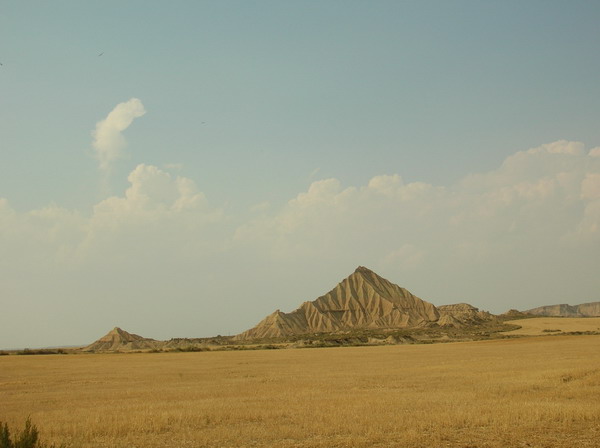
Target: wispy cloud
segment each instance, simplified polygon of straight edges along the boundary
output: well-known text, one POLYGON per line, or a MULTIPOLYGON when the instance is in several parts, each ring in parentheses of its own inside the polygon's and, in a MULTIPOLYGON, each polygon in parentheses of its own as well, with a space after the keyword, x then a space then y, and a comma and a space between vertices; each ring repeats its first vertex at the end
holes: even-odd
POLYGON ((95 150, 95 156, 99 163, 100 170, 108 170, 113 162, 122 156, 126 143, 122 133, 125 130, 130 126, 134 119, 143 116, 146 112, 142 103, 138 98, 132 98, 126 102, 119 103, 107 116, 104 120, 100 121, 96 124, 96 128, 92 131, 93 141, 93 146, 95 150))

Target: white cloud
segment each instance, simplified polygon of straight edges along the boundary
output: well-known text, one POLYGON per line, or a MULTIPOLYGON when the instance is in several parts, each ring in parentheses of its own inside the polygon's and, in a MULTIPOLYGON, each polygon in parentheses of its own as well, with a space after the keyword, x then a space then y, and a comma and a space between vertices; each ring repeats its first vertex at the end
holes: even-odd
POLYGON ((368 195, 372 193, 400 201, 433 201, 434 197, 444 192, 444 188, 440 187, 434 187, 433 185, 422 182, 413 182, 405 185, 400 175, 393 175, 381 175, 373 177, 368 183, 366 189, 364 186, 361 190, 364 194, 368 195))
MULTIPOLYGON (((294 309, 301 301, 313 299, 336 279, 363 264, 436 304, 464 301, 498 312, 562 301, 574 302, 598 299, 597 261, 600 248, 600 158, 592 157, 580 144, 561 141, 511 155, 495 170, 469 176, 453 185, 436 186, 420 182, 404 183, 399 174, 376 175, 364 185, 345 186, 336 178, 315 181, 281 207, 261 203, 249 210, 225 215, 222 209, 212 206, 193 180, 142 163, 129 173, 127 189, 96 204, 88 215, 54 205, 28 212, 15 211, 7 200, 0 198, 0 264, 2 295, 43 304, 49 298, 69 297, 68 310, 80 303, 80 316, 88 312, 136 316, 142 321, 152 316, 163 324, 167 307, 174 321, 212 305, 228 324, 236 314, 235 331, 254 324, 240 309, 256 313, 256 305, 270 297, 272 308, 294 309), (175 306, 180 297, 187 297, 186 306, 175 306)), ((221 325, 215 316, 214 331, 221 325)))
POLYGON ((120 247, 119 251, 129 253, 137 252, 141 254, 148 250, 157 251, 159 247, 166 253, 187 253, 200 246, 213 245, 223 245, 223 241, 205 233, 207 226, 220 222, 224 217, 221 209, 210 207, 205 196, 191 179, 183 177, 176 177, 151 165, 140 164, 127 176, 130 185, 123 196, 113 196, 102 201, 95 206, 89 220, 87 233, 79 248, 79 252, 85 257, 92 256, 97 249, 107 254, 116 247, 120 247))
POLYGON ((105 119, 97 123, 94 131, 92 131, 93 141, 93 146, 95 150, 95 155, 102 170, 107 170, 113 162, 122 156, 122 152, 126 144, 122 132, 130 126, 134 119, 143 116, 146 112, 142 103, 138 98, 132 98, 126 102, 120 103, 109 113, 105 119))
POLYGON ((223 220, 223 210, 210 206, 205 196, 191 179, 183 177, 174 177, 154 166, 139 164, 128 176, 130 185, 123 196, 115 196, 105 199, 94 206, 91 215, 86 216, 81 213, 52 205, 25 213, 19 213, 13 210, 7 200, 0 198, 0 249, 5 255, 4 260, 13 265, 21 263, 24 267, 31 268, 37 263, 75 267, 91 261, 95 263, 102 257, 111 257, 115 254, 137 252, 141 257, 147 249, 162 247, 165 252, 173 254, 191 251, 199 246, 223 245, 223 238, 217 239, 205 232, 208 227, 223 220))
MULTIPOLYGON (((365 186, 343 187, 338 179, 328 179, 312 183, 307 190, 288 202, 284 207, 240 225, 236 234, 236 241, 284 262, 324 260, 334 264, 347 263, 351 260, 400 275, 407 271, 425 287, 451 277, 450 283, 469 281, 469 272, 491 277, 496 276, 515 278, 550 275, 549 285, 566 280, 573 263, 591 263, 591 246, 599 250, 600 234, 600 164, 590 163, 582 143, 559 141, 511 155, 497 170, 468 176, 455 185, 440 187, 418 182, 405 184, 399 174, 374 176, 365 186)), ((490 295, 479 279, 474 279, 480 292, 490 295)), ((524 291, 533 286, 520 284, 524 291)))
POLYGON ((393 259, 398 268, 424 269, 437 263, 461 266, 465 269, 476 259, 480 263, 499 263, 512 251, 524 252, 528 258, 552 250, 558 253, 572 247, 598 240, 600 187, 600 164, 591 161, 581 144, 561 141, 517 153, 509 158, 496 170, 467 177, 455 185, 441 187, 419 182, 405 184, 399 174, 376 175, 365 185, 345 187, 335 178, 316 181, 279 209, 261 202, 246 214, 226 217, 221 209, 212 207, 192 179, 174 175, 151 165, 139 164, 128 176, 129 186, 123 194, 110 197, 95 205, 90 216, 52 206, 27 213, 16 213, 5 199, 0 201, 0 222, 4 245, 19 246, 39 255, 38 259, 50 259, 53 251, 64 261, 72 255, 74 262, 111 256, 115 254, 162 250, 175 255, 179 250, 190 254, 199 247, 255 253, 257 258, 284 260, 318 259, 355 260, 360 264, 390 266, 393 259))
POLYGON ((388 196, 392 196, 396 194, 404 185, 401 176, 397 174, 392 175, 381 175, 373 177, 368 183, 368 187, 374 191, 388 196))
POLYGON ((588 153, 590 157, 600 157, 600 147, 596 147, 591 149, 590 149, 589 153, 588 153))
POLYGON ((337 195, 340 191, 340 183, 337 179, 332 178, 313 182, 306 193, 300 193, 297 197, 289 202, 294 206, 305 207, 318 204, 330 204, 333 200, 334 202, 337 195))
POLYGON ((139 164, 129 175, 128 180, 131 185, 126 191, 124 198, 111 198, 98 205, 99 209, 105 203, 121 202, 123 207, 130 209, 153 209, 180 210, 201 207, 206 204, 206 199, 203 193, 199 192, 194 182, 190 179, 182 177, 173 178, 170 174, 152 165, 139 164))
POLYGON ((593 241, 597 242, 600 241, 600 200, 596 200, 596 201, 589 203, 584 210, 584 215, 578 228, 579 234, 589 242, 593 241))
POLYGON ((525 152, 528 154, 537 154, 541 153, 556 154, 579 155, 583 154, 584 146, 583 142, 574 142, 563 140, 558 141, 542 145, 538 147, 530 149, 525 152))
POLYGON ((581 184, 581 195, 582 199, 593 200, 600 199, 600 172, 598 173, 587 173, 581 184))

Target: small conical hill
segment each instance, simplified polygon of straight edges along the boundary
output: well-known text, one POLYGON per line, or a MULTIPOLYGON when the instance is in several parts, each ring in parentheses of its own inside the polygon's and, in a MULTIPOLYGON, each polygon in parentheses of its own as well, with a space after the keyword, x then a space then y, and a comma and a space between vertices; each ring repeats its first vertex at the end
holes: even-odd
POLYGON ((385 328, 413 328, 422 327, 439 320, 440 314, 434 305, 415 296, 407 290, 386 280, 367 268, 361 266, 329 292, 313 301, 304 303, 296 310, 290 313, 284 313, 278 310, 264 319, 255 327, 237 336, 240 340, 266 338, 273 338, 312 333, 332 332, 362 328, 368 329, 385 328))
POLYGON ((94 352, 107 351, 120 351, 143 350, 147 350, 157 348, 161 343, 153 339, 145 338, 135 334, 128 333, 128 332, 117 327, 98 340, 84 348, 83 351, 90 351, 94 352))

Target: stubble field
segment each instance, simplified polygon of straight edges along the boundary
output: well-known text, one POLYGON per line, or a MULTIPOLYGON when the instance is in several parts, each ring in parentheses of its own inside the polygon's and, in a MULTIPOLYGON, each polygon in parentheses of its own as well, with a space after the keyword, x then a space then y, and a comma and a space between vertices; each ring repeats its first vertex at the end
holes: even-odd
POLYGON ((541 335, 550 333, 571 332, 600 332, 600 318, 596 317, 582 318, 554 317, 539 317, 537 318, 522 319, 504 322, 507 324, 512 324, 520 326, 520 329, 509 331, 504 334, 510 335, 541 335))
POLYGON ((45 441, 67 442, 75 447, 466 447, 600 447, 600 336, 553 336, 533 338, 449 344, 226 352, 92 355, 0 356, 0 419, 20 428, 28 415, 37 425, 45 441))

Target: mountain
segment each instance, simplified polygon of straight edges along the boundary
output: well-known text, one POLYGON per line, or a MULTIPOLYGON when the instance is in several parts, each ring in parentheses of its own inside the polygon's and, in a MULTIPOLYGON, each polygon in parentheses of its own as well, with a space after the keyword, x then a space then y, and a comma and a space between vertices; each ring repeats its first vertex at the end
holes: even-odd
POLYGON ((538 316, 559 317, 600 317, 600 302, 591 302, 577 305, 563 304, 544 306, 524 311, 526 313, 538 316))
POLYGON ((297 309, 288 314, 278 310, 266 317, 255 327, 236 336, 237 340, 284 337, 294 335, 342 331, 356 329, 417 328, 435 324, 458 326, 486 318, 478 309, 467 304, 450 305, 440 309, 414 295, 407 290, 379 276, 367 268, 360 266, 348 277, 326 294, 311 302, 305 302, 297 309))
POLYGON ((147 338, 134 334, 128 333, 128 332, 117 327, 116 327, 104 336, 81 350, 86 351, 94 352, 105 351, 120 351, 143 350, 148 350, 158 348, 162 345, 162 342, 147 338))
POLYGON ((236 341, 244 342, 258 339, 283 338, 298 335, 347 332, 354 330, 375 330, 416 329, 430 327, 452 327, 461 328, 493 322, 496 317, 467 303, 447 305, 437 307, 430 303, 421 299, 405 289, 381 277, 366 267, 359 266, 354 272, 326 294, 310 302, 305 302, 297 309, 289 313, 285 313, 278 310, 266 317, 254 327, 236 336, 218 336, 211 338, 175 338, 168 341, 159 341, 132 334, 116 327, 104 336, 81 350, 89 352, 119 352, 157 350, 166 351, 198 351, 225 348, 236 341))

